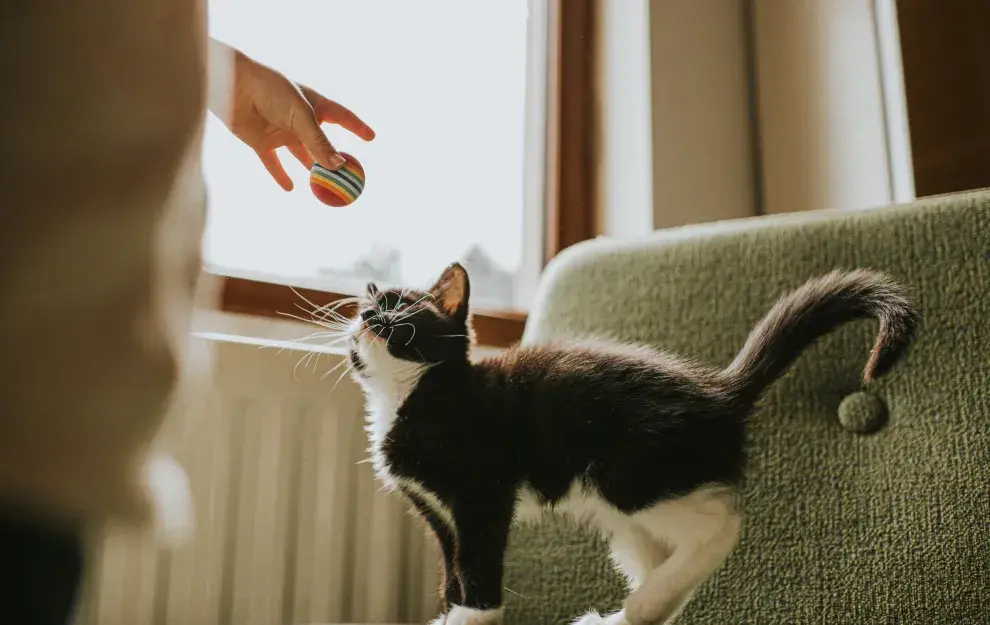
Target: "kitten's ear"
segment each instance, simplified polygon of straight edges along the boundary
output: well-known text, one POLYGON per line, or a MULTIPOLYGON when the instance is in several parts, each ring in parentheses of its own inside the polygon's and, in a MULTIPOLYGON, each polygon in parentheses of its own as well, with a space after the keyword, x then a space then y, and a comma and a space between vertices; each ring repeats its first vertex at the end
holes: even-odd
POLYGON ((466 317, 468 309, 468 302, 470 294, 470 284, 466 270, 458 263, 453 263, 446 268, 434 286, 430 289, 430 293, 439 307, 452 316, 466 317))
POLYGON ((377 286, 374 282, 369 282, 366 286, 366 296, 372 299, 376 298, 380 291, 377 286))

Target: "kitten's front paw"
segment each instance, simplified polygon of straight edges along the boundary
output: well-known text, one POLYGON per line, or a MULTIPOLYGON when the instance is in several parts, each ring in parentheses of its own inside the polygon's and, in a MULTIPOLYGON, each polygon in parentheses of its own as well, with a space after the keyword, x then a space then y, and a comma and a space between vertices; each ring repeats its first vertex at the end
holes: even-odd
POLYGON ((606 617, 605 622, 609 625, 631 625, 631 621, 627 619, 626 613, 624 609, 617 612, 611 614, 606 617))
POLYGON ((590 611, 578 619, 573 621, 572 625, 607 625, 605 619, 596 611, 590 611))
POLYGON ((445 615, 440 615, 429 624, 432 625, 502 625, 503 619, 503 611, 501 608, 493 610, 482 610, 454 605, 450 612, 445 615))
POLYGON ((624 610, 611 614, 606 617, 602 617, 597 611, 591 611, 572 623, 572 625, 630 625, 626 618, 624 610))

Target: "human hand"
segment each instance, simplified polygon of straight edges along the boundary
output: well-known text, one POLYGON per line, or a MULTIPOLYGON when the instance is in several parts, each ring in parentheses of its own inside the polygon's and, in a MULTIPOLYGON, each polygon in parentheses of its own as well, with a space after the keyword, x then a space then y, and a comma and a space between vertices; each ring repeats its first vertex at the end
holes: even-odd
POLYGON ((344 162, 320 127, 323 122, 340 126, 368 142, 375 138, 375 132, 351 111, 310 88, 295 83, 277 71, 258 62, 239 52, 235 52, 233 99, 229 117, 225 122, 232 133, 256 152, 268 172, 283 189, 291 192, 293 183, 278 157, 276 149, 284 146, 308 171, 316 161, 328 169, 337 170, 344 162))

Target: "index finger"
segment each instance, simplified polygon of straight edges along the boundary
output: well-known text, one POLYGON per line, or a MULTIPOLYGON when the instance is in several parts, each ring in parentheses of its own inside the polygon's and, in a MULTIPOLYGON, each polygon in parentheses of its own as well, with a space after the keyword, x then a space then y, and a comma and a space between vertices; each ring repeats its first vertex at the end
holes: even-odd
POLYGON ((311 89, 303 87, 303 92, 313 107, 317 120, 321 123, 332 123, 345 129, 366 141, 372 141, 376 135, 375 131, 352 111, 336 102, 328 99, 311 89))

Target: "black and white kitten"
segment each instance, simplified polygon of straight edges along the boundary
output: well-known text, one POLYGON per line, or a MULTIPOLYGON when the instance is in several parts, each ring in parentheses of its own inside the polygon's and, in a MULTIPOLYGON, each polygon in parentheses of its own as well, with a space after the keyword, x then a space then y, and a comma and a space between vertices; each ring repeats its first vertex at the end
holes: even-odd
POLYGON ((723 370, 644 347, 591 341, 518 346, 475 364, 470 361, 469 280, 464 268, 454 263, 428 292, 368 288, 367 299, 348 331, 354 375, 366 393, 368 430, 376 473, 387 486, 405 493, 436 535, 443 551, 445 613, 433 623, 451 625, 502 623, 503 560, 511 522, 551 512, 567 513, 598 526, 609 542, 614 562, 628 579, 632 591, 621 610, 605 617, 591 611, 576 624, 649 625, 669 623, 681 610, 697 588, 719 568, 739 540, 741 517, 733 499, 744 470, 746 425, 761 395, 815 339, 856 318, 877 318, 880 330, 864 374, 865 382, 888 371, 913 339, 920 317, 900 286, 882 274, 865 270, 832 273, 812 280, 778 301, 754 329, 734 361, 723 370))

